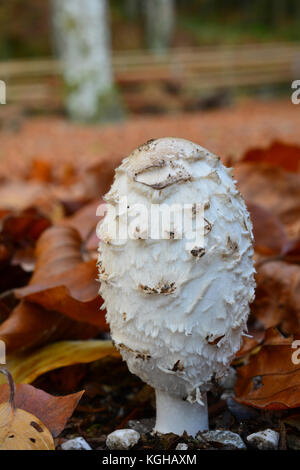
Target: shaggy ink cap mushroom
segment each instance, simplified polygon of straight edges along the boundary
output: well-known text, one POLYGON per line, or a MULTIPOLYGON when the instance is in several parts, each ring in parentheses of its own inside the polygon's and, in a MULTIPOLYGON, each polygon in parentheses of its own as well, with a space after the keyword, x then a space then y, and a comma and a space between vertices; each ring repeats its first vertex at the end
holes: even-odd
POLYGON ((180 138, 162 138, 148 142, 137 149, 117 168, 114 181, 106 197, 109 206, 117 210, 108 210, 100 228, 99 265, 101 286, 100 293, 104 300, 112 337, 130 371, 155 388, 157 413, 155 431, 163 433, 172 432, 181 435, 184 431, 194 436, 200 431, 208 429, 208 420, 206 394, 215 380, 224 376, 235 354, 240 347, 242 335, 246 333, 249 304, 253 299, 255 286, 254 278, 252 225, 244 201, 236 187, 230 169, 224 167, 219 158, 198 145, 180 138), (131 207, 137 204, 151 212, 152 205, 192 204, 194 208, 202 207, 204 212, 204 244, 193 246, 184 231, 182 238, 177 237, 176 219, 167 238, 152 239, 149 234, 158 222, 151 219, 148 225, 146 218, 140 217, 131 237, 121 240, 114 238, 111 227, 117 221, 119 229, 135 221, 136 213, 131 215, 131 207), (126 211, 119 208, 119 203, 125 195, 127 199, 126 211))

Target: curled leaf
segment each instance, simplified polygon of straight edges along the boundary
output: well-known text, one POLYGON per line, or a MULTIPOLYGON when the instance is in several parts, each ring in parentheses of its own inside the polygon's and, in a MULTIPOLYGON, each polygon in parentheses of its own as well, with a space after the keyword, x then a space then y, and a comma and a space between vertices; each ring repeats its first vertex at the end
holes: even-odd
POLYGON ((281 261, 268 262, 260 266, 256 276, 257 286, 255 299, 251 307, 252 314, 264 325, 266 329, 277 326, 286 334, 288 334, 300 331, 300 266, 294 265, 281 261))
MULTIPOLYGON (((54 450, 55 448, 53 438, 50 432, 44 424, 34 415, 24 410, 17 407, 15 403, 15 396, 14 385, 10 377, 9 382, 10 390, 10 396, 7 401, 2 402, 0 405, 0 450, 54 450)), ((9 377, 9 373, 0 368, 0 372, 5 372, 5 375, 9 377)))
POLYGON ((64 314, 78 321, 90 323, 104 329, 107 328, 104 312, 98 311, 101 304, 98 294, 99 286, 97 282, 98 277, 95 259, 85 261, 81 247, 81 239, 77 231, 71 227, 56 226, 45 231, 38 241, 36 249, 36 268, 28 286, 15 290, 16 296, 39 305, 48 310, 53 310, 64 314))
POLYGON ((241 162, 235 166, 234 175, 238 182, 238 186, 243 196, 246 200, 259 205, 271 211, 286 225, 292 224, 299 215, 300 185, 300 173, 289 173, 278 167, 271 166, 265 163, 241 162))
POLYGON ((247 202, 247 207, 250 213, 253 226, 254 244, 255 251, 263 255, 277 255, 283 253, 288 244, 288 238, 284 227, 277 216, 269 210, 257 204, 250 202, 247 202))
POLYGON ((104 202, 99 199, 91 202, 80 209, 74 214, 61 220, 60 225, 71 227, 75 229, 79 232, 81 237, 84 242, 86 249, 91 250, 97 250, 98 246, 99 240, 96 234, 96 228, 101 219, 100 215, 96 215, 98 207, 104 202))
POLYGON ((238 368, 238 378, 235 390, 238 402, 262 409, 276 410, 292 408, 296 408, 300 406, 300 365, 291 359, 294 351, 292 345, 293 337, 287 338, 283 337, 278 331, 273 331, 259 352, 251 357, 248 364, 238 368))
POLYGON ((62 341, 50 344, 43 347, 32 352, 28 352, 9 355, 7 359, 7 364, 16 383, 31 383, 39 376, 49 371, 59 368, 81 363, 87 363, 95 361, 107 355, 113 355, 119 357, 119 354, 110 340, 90 340, 86 341, 62 341))
POLYGON ((0 326, 0 339, 5 342, 7 353, 10 353, 35 347, 39 347, 48 342, 64 339, 87 339, 96 336, 99 331, 99 327, 86 323, 76 321, 58 312, 47 310, 36 304, 22 300, 14 309, 6 319, 0 326))
POLYGON ((295 145, 284 143, 285 142, 274 141, 269 147, 265 148, 257 148, 248 150, 243 157, 243 161, 250 162, 263 163, 261 162, 267 163, 273 166, 281 167, 287 171, 296 172, 300 170, 300 147, 295 145))

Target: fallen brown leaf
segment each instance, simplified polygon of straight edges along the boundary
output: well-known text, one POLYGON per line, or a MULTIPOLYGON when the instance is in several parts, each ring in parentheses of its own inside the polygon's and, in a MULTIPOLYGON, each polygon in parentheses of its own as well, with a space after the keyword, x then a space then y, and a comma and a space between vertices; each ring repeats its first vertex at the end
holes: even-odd
POLYGON ((300 238, 293 240, 289 242, 285 252, 284 260, 289 262, 292 263, 300 263, 300 238))
POLYGON ((51 226, 51 221, 38 210, 34 208, 30 208, 22 211, 9 211, 2 217, 0 217, 0 244, 2 255, 3 257, 3 249, 7 252, 5 267, 10 263, 15 266, 19 265, 26 271, 33 270, 34 262, 34 249, 36 242, 44 230, 45 230, 51 226))
POLYGON ((256 277, 257 284, 255 300, 251 306, 252 313, 267 329, 271 327, 278 327, 286 334, 294 333, 300 330, 300 266, 287 263, 283 261, 267 262, 259 267, 256 277))
MULTIPOLYGON (((17 409, 32 415, 42 422, 44 427, 48 428, 52 435, 54 437, 58 436, 65 426, 68 420, 72 414, 84 392, 82 391, 69 395, 61 397, 53 396, 30 385, 24 384, 19 384, 12 391, 12 383, 10 380, 10 385, 4 384, 0 385, 0 405, 3 411, 5 409, 3 405, 10 403, 17 409)), ((26 419, 26 415, 21 413, 22 416, 26 419)))
POLYGON ((259 163, 264 162, 269 164, 273 166, 277 166, 282 168, 287 171, 291 172, 295 172, 300 171, 300 147, 298 146, 289 144, 284 142, 274 141, 269 147, 265 148, 257 148, 248 150, 244 155, 242 160, 246 162, 254 162, 259 163))
POLYGON ((41 159, 34 159, 32 162, 28 177, 29 180, 33 180, 45 182, 51 182, 52 178, 52 167, 49 161, 48 161, 41 159))
POLYGON ((1 236, 4 240, 8 240, 15 243, 22 243, 35 242, 46 228, 50 227, 51 221, 44 215, 40 213, 38 209, 34 208, 29 208, 22 211, 11 211, 6 213, 1 219, 0 229, 1 231, 1 236))
POLYGON ((93 339, 81 341, 61 341, 49 344, 33 351, 11 354, 7 356, 7 365, 16 383, 30 383, 43 374, 50 371, 75 364, 83 364, 92 362, 106 356, 120 356, 110 340, 102 340, 93 339))
POLYGON ((7 352, 9 353, 40 346, 48 342, 66 339, 87 339, 96 336, 99 331, 99 327, 82 322, 75 321, 58 312, 47 310, 36 304, 25 301, 21 301, 10 314, 6 320, 0 326, 0 339, 5 342, 7 352))
POLYGON ((1 422, 0 429, 0 450, 55 450, 53 438, 51 434, 41 421, 31 414, 21 409, 15 409, 11 407, 9 403, 4 403, 0 405, 0 418, 1 422))
POLYGON ((269 210, 250 201, 246 203, 250 214, 253 226, 254 242, 254 247, 256 252, 262 255, 272 256, 282 254, 289 243, 288 237, 284 227, 277 216, 269 210))
POLYGON ((238 402, 258 408, 265 409, 279 409, 296 408, 300 406, 300 365, 292 363, 292 355, 295 350, 291 347, 293 339, 299 339, 300 336, 286 338, 277 331, 273 330, 268 339, 257 354, 250 357, 248 364, 238 368, 238 378, 235 390, 238 402))
POLYGON ((96 228, 101 219, 100 215, 96 215, 96 212, 99 205, 104 202, 100 199, 95 199, 97 200, 91 202, 80 209, 73 215, 69 217, 62 219, 59 224, 65 226, 72 227, 78 231, 81 237, 85 244, 85 248, 88 250, 97 250, 99 240, 96 234, 96 228))
POLYGON ((48 310, 53 310, 64 314, 75 320, 95 325, 103 329, 107 329, 104 312, 98 310, 102 302, 98 294, 99 286, 97 282, 97 269, 95 260, 84 261, 84 257, 81 248, 81 239, 75 228, 62 227, 52 227, 44 232, 37 243, 36 252, 36 266, 33 276, 28 285, 15 291, 17 297, 37 304, 48 310))
POLYGON ((16 407, 15 402, 15 388, 12 380, 8 372, 1 368, 0 371, 9 377, 9 395, 6 401, 0 404, 0 450, 54 450, 55 448, 53 438, 50 432, 42 422, 35 416, 28 412, 16 407))
POLYGON ((280 219, 282 223, 289 227, 299 220, 300 208, 300 174, 296 173, 289 173, 278 167, 274 167, 264 163, 259 164, 257 163, 243 162, 236 165, 234 175, 238 182, 238 186, 242 194, 246 200, 263 207, 269 210, 280 219))
POLYGON ((49 217, 53 222, 64 215, 62 207, 57 197, 53 192, 53 188, 47 183, 35 181, 5 181, 0 186, 0 193, 1 209, 16 210, 22 210, 34 207, 38 207, 41 212, 49 217))

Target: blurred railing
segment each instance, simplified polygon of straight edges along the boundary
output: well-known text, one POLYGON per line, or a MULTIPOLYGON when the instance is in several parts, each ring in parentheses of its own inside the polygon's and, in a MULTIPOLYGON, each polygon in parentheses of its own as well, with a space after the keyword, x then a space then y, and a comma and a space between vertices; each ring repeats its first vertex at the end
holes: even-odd
MULTIPOLYGON (((136 84, 151 82, 173 83, 186 86, 193 85, 200 89, 211 89, 281 83, 300 78, 300 43, 268 43, 264 44, 230 45, 224 46, 210 46, 198 48, 181 48, 173 49, 168 56, 154 56, 146 51, 117 52, 112 59, 116 82, 122 87, 131 87, 136 84)), ((5 81, 7 85, 7 101, 26 105, 36 102, 40 104, 54 103, 61 103, 63 95, 63 89, 59 62, 52 59, 36 59, 32 60, 24 60, 0 62, 0 79, 5 81)))

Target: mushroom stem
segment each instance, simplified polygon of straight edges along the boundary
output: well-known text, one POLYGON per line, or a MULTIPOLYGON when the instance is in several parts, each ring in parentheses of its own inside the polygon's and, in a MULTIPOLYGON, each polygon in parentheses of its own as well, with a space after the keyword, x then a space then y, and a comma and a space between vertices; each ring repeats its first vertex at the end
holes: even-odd
POLYGON ((196 403, 193 404, 157 389, 156 392, 156 423, 154 431, 165 434, 171 432, 178 435, 182 435, 186 431, 188 435, 195 436, 199 430, 200 431, 208 430, 208 414, 206 394, 203 394, 203 405, 196 403))

